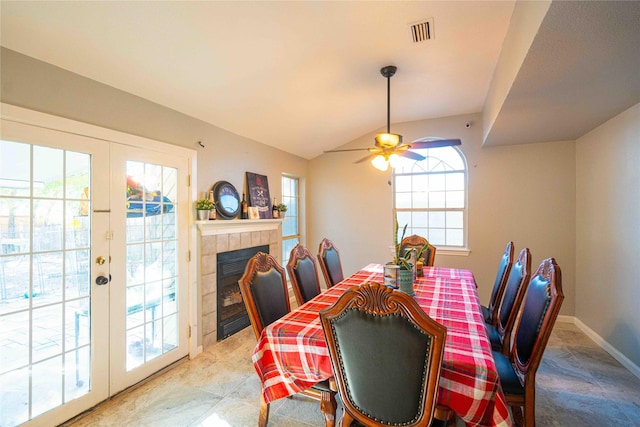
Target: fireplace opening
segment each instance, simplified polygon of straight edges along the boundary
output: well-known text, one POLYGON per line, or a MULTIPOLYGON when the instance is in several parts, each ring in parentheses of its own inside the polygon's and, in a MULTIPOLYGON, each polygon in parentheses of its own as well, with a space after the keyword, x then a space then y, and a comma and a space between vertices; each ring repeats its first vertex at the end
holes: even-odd
POLYGON ((238 283, 244 272, 247 263, 253 256, 259 252, 269 253, 269 245, 263 245, 254 247, 226 252, 218 253, 217 256, 217 340, 219 341, 236 333, 250 325, 250 321, 243 301, 238 283))

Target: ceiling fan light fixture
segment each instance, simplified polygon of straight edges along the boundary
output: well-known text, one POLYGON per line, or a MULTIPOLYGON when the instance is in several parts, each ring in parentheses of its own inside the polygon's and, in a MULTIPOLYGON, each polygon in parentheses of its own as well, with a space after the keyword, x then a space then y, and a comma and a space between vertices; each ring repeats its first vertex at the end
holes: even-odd
POLYGON ((394 169, 400 164, 400 157, 398 154, 394 153, 393 153, 389 156, 388 160, 389 164, 393 170, 394 169))
POLYGON ((375 140, 378 145, 384 147, 395 147, 402 143, 402 135, 386 132, 388 133, 380 133, 375 136, 375 140))
POLYGON ((387 159, 381 154, 380 154, 376 156, 371 160, 371 164, 377 169, 381 171, 385 171, 388 169, 389 163, 387 159))

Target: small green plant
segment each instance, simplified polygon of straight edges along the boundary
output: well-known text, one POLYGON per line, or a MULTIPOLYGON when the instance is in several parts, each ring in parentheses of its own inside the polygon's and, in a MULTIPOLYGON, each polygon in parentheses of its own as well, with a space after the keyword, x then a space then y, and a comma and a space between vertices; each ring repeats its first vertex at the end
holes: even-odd
POLYGON ((425 258, 423 256, 427 251, 429 247, 429 243, 427 240, 427 243, 422 247, 416 251, 416 260, 423 263, 425 262, 425 258))
POLYGON ((196 205, 195 206, 197 210, 210 210, 214 208, 214 205, 212 201, 208 199, 200 199, 196 201, 196 205))
POLYGON ((287 205, 281 203, 276 206, 276 207, 278 211, 282 212, 286 212, 287 210, 287 205))
POLYGON ((396 217, 395 221, 394 234, 395 256, 393 263, 397 265, 402 269, 411 270, 412 268, 410 264, 410 252, 402 253, 401 243, 405 236, 408 224, 405 224, 402 231, 402 235, 400 239, 398 239, 398 233, 399 225, 396 217))

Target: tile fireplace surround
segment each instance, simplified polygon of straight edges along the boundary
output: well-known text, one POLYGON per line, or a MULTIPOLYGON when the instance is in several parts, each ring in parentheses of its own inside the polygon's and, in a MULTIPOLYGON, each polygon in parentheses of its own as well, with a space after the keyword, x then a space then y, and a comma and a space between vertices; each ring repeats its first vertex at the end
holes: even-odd
POLYGON ((217 337, 217 288, 216 281, 217 257, 218 253, 264 245, 269 245, 269 253, 282 265, 282 219, 262 219, 260 220, 230 220, 196 221, 199 232, 199 243, 200 265, 199 271, 200 283, 200 290, 202 346, 205 350, 216 343, 217 337))

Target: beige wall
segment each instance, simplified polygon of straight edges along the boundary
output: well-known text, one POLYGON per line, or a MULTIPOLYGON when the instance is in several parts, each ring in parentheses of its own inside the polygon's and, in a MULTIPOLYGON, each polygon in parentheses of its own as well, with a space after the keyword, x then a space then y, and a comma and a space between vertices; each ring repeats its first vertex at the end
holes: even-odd
MULTIPOLYGON (((392 130, 401 133, 408 140, 426 136, 460 137, 469 168, 469 256, 437 255, 436 262, 440 265, 472 269, 477 278, 482 302, 487 302, 500 254, 508 240, 513 240, 518 251, 525 245, 531 249, 535 266, 545 257, 554 256, 561 267, 566 298, 561 313, 575 316, 640 366, 640 291, 633 273, 637 271, 639 231, 638 161, 640 134, 640 106, 636 106, 576 141, 486 148, 481 148, 482 118, 479 114, 394 124, 392 130), (468 130, 463 126, 468 120, 474 123, 468 130)), ((198 149, 197 191, 206 191, 216 180, 225 179, 242 188, 245 170, 268 175, 273 195, 280 196, 280 174, 285 172, 300 176, 306 185, 307 235, 302 241, 315 253, 321 237, 330 237, 341 250, 346 275, 367 263, 388 261, 392 238, 392 224, 390 175, 378 172, 367 164, 355 165, 351 163, 367 153, 326 154, 308 161, 245 138, 124 92, 2 48, 0 101, 182 146, 198 149), (206 148, 198 148, 197 141, 202 141, 206 148)), ((354 147, 369 147, 373 141, 373 132, 346 145, 354 147)))
POLYGON ((280 200, 281 190, 281 176, 284 172, 305 178, 307 171, 307 160, 232 133, 149 101, 7 49, 1 48, 1 83, 0 100, 6 103, 169 143, 198 150, 197 190, 199 194, 211 188, 217 180, 230 181, 240 193, 244 185, 244 175, 247 170, 268 176, 271 194, 280 200), (205 148, 199 146, 196 141, 202 141, 205 148))
MULTIPOLYGON (((478 282, 481 301, 487 303, 501 255, 507 242, 513 239, 517 253, 526 245, 532 251, 533 270, 543 258, 555 257, 561 268, 566 299, 560 313, 570 315, 574 314, 575 259, 575 142, 561 142, 482 148, 481 116, 476 114, 396 124, 392 124, 392 131, 402 134, 406 141, 428 136, 462 138, 462 150, 468 162, 469 200, 468 240, 471 253, 467 256, 436 254, 436 265, 472 269, 478 282), (474 124, 468 129, 463 125, 469 121, 474 124)), ((322 236, 330 237, 341 251, 345 274, 350 274, 369 262, 386 263, 390 258, 388 247, 393 243, 393 221, 391 201, 390 173, 379 172, 366 163, 352 164, 365 153, 327 153, 311 161, 309 171, 309 244, 316 248, 322 236)), ((373 145, 373 133, 346 145, 350 147, 365 147, 373 145)))
POLYGON ((640 103, 578 139, 576 145, 576 212, 576 266, 577 270, 576 317, 635 364, 640 367, 640 293, 639 276, 640 250, 640 168, 640 103))

